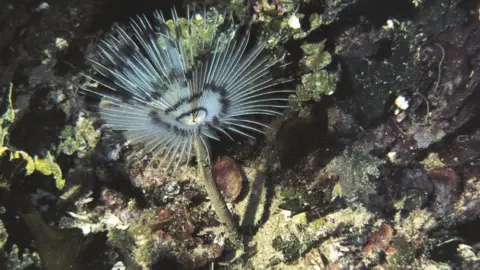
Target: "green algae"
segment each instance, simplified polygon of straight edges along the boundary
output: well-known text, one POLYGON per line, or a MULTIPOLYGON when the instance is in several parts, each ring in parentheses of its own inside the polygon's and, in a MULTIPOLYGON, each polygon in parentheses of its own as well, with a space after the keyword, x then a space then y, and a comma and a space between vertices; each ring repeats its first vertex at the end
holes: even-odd
POLYGON ((306 210, 315 205, 317 205, 322 201, 323 197, 321 193, 317 192, 310 192, 304 187, 288 187, 281 191, 282 201, 278 208, 289 211, 293 213, 299 213, 306 210))
POLYGON ((290 235, 284 238, 280 236, 275 237, 272 241, 272 247, 276 250, 281 252, 285 261, 291 261, 295 260, 299 258, 301 253, 300 253, 302 246, 298 238, 293 235, 290 235))
POLYGON ((323 95, 330 95, 335 92, 338 78, 338 73, 330 73, 323 68, 327 67, 332 61, 332 57, 330 53, 324 49, 326 40, 316 43, 306 43, 301 46, 304 56, 302 61, 307 69, 311 71, 311 72, 301 76, 301 84, 297 86, 296 94, 290 97, 292 105, 297 108, 301 107, 303 103, 312 100, 318 101, 323 95))
POLYGON ((323 69, 332 62, 332 58, 329 52, 325 51, 325 44, 326 40, 316 43, 305 43, 300 47, 305 55, 304 59, 306 67, 315 72, 323 69))
MULTIPOLYGON (((0 118, 0 157, 7 155, 9 161, 20 159, 24 161, 24 165, 25 175, 30 175, 36 171, 46 175, 51 175, 54 177, 57 189, 62 189, 65 184, 65 179, 63 178, 61 168, 55 161, 54 157, 48 151, 45 158, 41 158, 37 156, 32 157, 31 155, 24 151, 20 150, 15 150, 5 145, 8 138, 8 130, 15 121, 15 112, 12 101, 13 84, 11 84, 7 93, 7 98, 3 101, 6 101, 7 108, 0 118)), ((9 183, 4 183, 5 180, 2 180, 1 186, 7 187, 9 183)))
POLYGON ((1 219, 0 220, 0 250, 4 248, 3 247, 7 241, 8 237, 8 233, 1 219))
MULTIPOLYGON (((225 16, 221 14, 214 8, 211 8, 202 14, 198 13, 191 15, 191 18, 179 18, 174 12, 174 18, 166 21, 166 23, 171 31, 169 32, 180 41, 185 54, 189 56, 188 60, 191 65, 195 66, 201 63, 201 59, 196 59, 205 54, 204 49, 207 45, 207 47, 211 44, 227 44, 227 41, 233 33, 233 31, 221 32, 220 27, 225 23, 225 16), (224 42, 218 41, 218 39, 226 41, 224 42)), ((166 44, 171 37, 160 36, 157 41, 157 44, 162 48, 166 47, 166 44)), ((222 51, 225 47, 220 46, 215 50, 222 51)), ((184 59, 185 62, 188 59, 184 59)))
POLYGON ((15 116, 15 112, 12 104, 12 100, 13 84, 11 84, 7 93, 6 97, 3 101, 6 108, 4 113, 3 114, 0 118, 0 147, 3 147, 5 143, 5 140, 7 136, 10 125, 13 123, 15 116))
POLYGON ((95 129, 93 121, 87 118, 82 114, 80 114, 76 123, 75 127, 71 125, 66 125, 59 135, 60 142, 57 149, 57 153, 63 153, 67 155, 72 155, 76 153, 78 157, 84 157, 89 151, 94 149, 99 140, 101 133, 99 129, 95 129))
POLYGON ((17 270, 36 269, 40 269, 41 262, 40 264, 40 258, 38 254, 27 249, 20 250, 20 249, 15 243, 8 254, 7 252, 4 253, 5 261, 0 261, 0 268, 5 267, 1 269, 17 270))

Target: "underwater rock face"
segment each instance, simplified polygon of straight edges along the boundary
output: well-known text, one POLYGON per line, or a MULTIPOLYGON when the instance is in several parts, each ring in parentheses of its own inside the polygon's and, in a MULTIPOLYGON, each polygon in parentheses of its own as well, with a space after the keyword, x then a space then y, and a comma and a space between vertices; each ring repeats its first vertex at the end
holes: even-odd
MULTIPOLYGON (((110 270, 116 265, 125 269, 180 269, 209 268, 248 269, 477 269, 480 256, 478 227, 480 223, 480 53, 480 28, 477 1, 415 0, 382 1, 378 0, 294 0, 254 1, 192 0, 189 14, 183 2, 172 1, 43 1, 0 1, 0 61, 0 125, 0 269, 68 269, 89 269, 110 270), (132 156, 139 151, 100 127, 95 115, 83 112, 90 99, 76 95, 84 82, 79 74, 90 72, 86 59, 91 58, 94 46, 117 23, 126 23, 138 14, 150 14, 159 7, 165 15, 175 5, 180 21, 202 9, 205 2, 223 14, 232 14, 236 21, 252 27, 250 44, 267 37, 269 53, 284 64, 277 72, 288 80, 283 86, 298 91, 291 99, 293 107, 282 116, 275 116, 265 138, 220 143, 211 147, 219 189, 229 202, 228 207, 240 222, 246 253, 241 259, 232 261, 235 256, 200 184, 193 164, 170 175, 157 168, 162 157, 150 163, 150 157, 132 162, 132 156), (15 87, 11 98, 6 97, 11 81, 15 87)), ((252 115, 253 120, 270 120, 252 115)))
POLYGON ((302 161, 302 159, 322 145, 325 141, 327 130, 328 121, 321 119, 293 117, 284 122, 277 132, 275 144, 275 149, 281 164, 282 168, 290 168, 302 161))

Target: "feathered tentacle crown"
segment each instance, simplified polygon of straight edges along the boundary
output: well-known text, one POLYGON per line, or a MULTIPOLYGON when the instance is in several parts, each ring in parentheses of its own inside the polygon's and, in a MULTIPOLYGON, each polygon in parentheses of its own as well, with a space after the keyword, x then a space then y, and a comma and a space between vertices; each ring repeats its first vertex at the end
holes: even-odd
POLYGON ((152 24, 144 15, 131 20, 129 27, 116 26, 116 34, 109 34, 99 45, 97 57, 91 60, 98 74, 86 77, 106 87, 107 91, 89 87, 83 89, 101 97, 99 112, 106 125, 115 130, 123 131, 129 142, 142 144, 146 153, 151 153, 155 156, 163 155, 168 168, 175 159, 178 167, 182 160, 189 160, 195 140, 201 141, 208 150, 206 139, 219 140, 219 133, 229 137, 232 132, 251 137, 250 131, 261 132, 267 126, 255 119, 252 115, 272 115, 279 114, 278 109, 288 107, 288 99, 282 94, 292 91, 274 89, 279 82, 271 76, 271 67, 277 62, 264 53, 266 42, 260 42, 253 45, 249 44, 249 30, 240 31, 238 26, 231 26, 220 32, 220 25, 224 24, 224 17, 216 12, 208 12, 185 19, 179 18, 174 9, 172 13, 172 20, 166 21, 161 12, 155 12, 152 24))

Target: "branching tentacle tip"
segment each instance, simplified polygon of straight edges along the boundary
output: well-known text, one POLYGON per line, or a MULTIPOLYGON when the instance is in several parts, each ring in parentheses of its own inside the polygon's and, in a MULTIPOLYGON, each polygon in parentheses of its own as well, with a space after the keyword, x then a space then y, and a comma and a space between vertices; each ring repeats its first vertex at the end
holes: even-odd
POLYGON ((274 61, 264 53, 265 43, 259 43, 247 50, 250 39, 250 32, 229 27, 235 31, 220 31, 220 25, 224 24, 224 17, 210 11, 202 15, 189 15, 186 21, 181 21, 176 12, 172 11, 172 21, 166 21, 162 13, 157 10, 152 23, 144 16, 138 16, 126 27, 117 26, 115 35, 110 34, 99 44, 97 57, 91 60, 97 72, 96 76, 85 75, 91 80, 105 87, 108 91, 87 87, 84 91, 102 98, 99 108, 100 117, 114 130, 123 131, 129 142, 142 144, 145 152, 157 156, 162 154, 168 168, 176 159, 176 168, 182 161, 190 158, 195 140, 204 142, 208 139, 219 140, 221 134, 231 138, 231 132, 252 138, 249 132, 263 132, 264 124, 254 119, 247 119, 253 115, 277 115, 279 109, 288 107, 288 99, 284 98, 286 90, 274 90, 280 82, 272 78, 270 70, 274 61))

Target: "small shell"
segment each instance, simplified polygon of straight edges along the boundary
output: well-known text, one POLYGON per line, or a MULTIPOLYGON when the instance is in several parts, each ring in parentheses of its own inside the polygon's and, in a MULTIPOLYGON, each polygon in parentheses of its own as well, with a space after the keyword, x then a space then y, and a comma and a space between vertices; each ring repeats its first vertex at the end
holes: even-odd
POLYGON ((213 167, 213 175, 220 191, 222 195, 227 202, 233 202, 240 194, 242 189, 243 173, 241 169, 234 160, 228 157, 220 157, 215 163, 213 167))
POLYGON ((394 102, 396 106, 402 110, 405 110, 409 107, 409 103, 407 99, 403 96, 398 96, 395 101, 396 102, 394 102))

